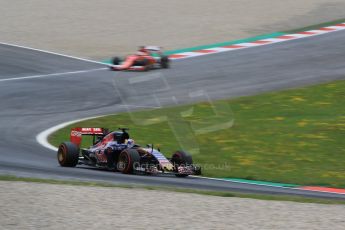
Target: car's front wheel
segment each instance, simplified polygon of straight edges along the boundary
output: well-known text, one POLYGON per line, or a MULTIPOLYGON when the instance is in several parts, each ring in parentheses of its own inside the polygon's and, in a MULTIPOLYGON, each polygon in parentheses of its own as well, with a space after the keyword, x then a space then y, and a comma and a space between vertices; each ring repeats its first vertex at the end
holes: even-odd
POLYGON ((170 61, 168 57, 166 56, 162 56, 160 62, 161 68, 169 68, 170 66, 170 61))
POLYGON ((119 154, 117 166, 117 170, 125 174, 127 174, 132 173, 135 166, 139 166, 140 162, 140 156, 137 150, 132 149, 128 149, 123 151, 119 154))
POLYGON ((189 175, 185 174, 178 173, 178 168, 178 167, 183 166, 189 166, 193 164, 192 156, 189 154, 183 151, 177 151, 172 155, 171 160, 171 161, 174 166, 176 172, 177 172, 175 175, 178 177, 186 177, 189 175))

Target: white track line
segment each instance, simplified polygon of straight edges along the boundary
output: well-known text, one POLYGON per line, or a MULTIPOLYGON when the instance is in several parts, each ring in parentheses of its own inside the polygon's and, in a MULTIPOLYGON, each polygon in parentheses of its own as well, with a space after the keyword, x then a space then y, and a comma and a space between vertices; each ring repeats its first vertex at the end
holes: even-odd
POLYGON ((36 137, 36 141, 41 145, 46 148, 56 151, 59 149, 49 143, 48 140, 49 135, 65 127, 74 123, 80 122, 86 120, 98 118, 103 117, 108 115, 99 115, 101 116, 96 116, 79 119, 62 123, 52 127, 39 133, 36 137))
POLYGON ((219 178, 215 178, 199 176, 195 176, 191 175, 190 177, 198 178, 203 179, 213 180, 226 182, 230 182, 244 184, 249 184, 262 186, 273 187, 286 188, 290 188, 288 187, 287 187, 276 185, 263 184, 252 182, 254 183, 249 182, 239 181, 233 181, 229 179, 230 180, 219 178))
POLYGON ((38 49, 30 47, 24 46, 13 44, 8 43, 0 42, 0 44, 15 47, 22 48, 30 50, 37 51, 49 54, 51 54, 64 57, 70 58, 83 61, 99 64, 110 66, 112 65, 101 62, 87 59, 73 56, 63 54, 49 51, 38 49))
MULTIPOLYGON (((66 122, 62 123, 45 130, 41 132, 36 136, 36 140, 38 143, 46 148, 56 151, 59 149, 49 143, 48 138, 51 134, 69 125, 79 122, 92 119, 104 117, 104 116, 115 115, 113 114, 107 114, 105 115, 101 115, 97 116, 89 117, 84 118, 66 122)), ((160 107, 146 106, 126 105, 120 105, 123 106, 130 107, 149 108, 162 108, 160 107)))
POLYGON ((14 78, 0 79, 0 82, 11 81, 21 80, 26 79, 45 78, 47 77, 58 76, 71 74, 75 74, 91 72, 96 71, 108 69, 108 68, 103 67, 103 68, 92 69, 86 70, 73 71, 67 72, 56 73, 41 75, 34 75, 30 76, 18 77, 14 78))
POLYGON ((269 187, 273 187, 287 189, 295 190, 312 192, 329 193, 334 194, 345 195, 345 193, 337 192, 324 191, 310 190, 304 189, 300 187, 304 187, 301 185, 297 185, 297 187, 289 187, 285 186, 264 184, 252 182, 238 181, 233 181, 230 179, 228 180, 220 178, 215 178, 199 176, 193 176, 191 175, 190 177, 198 178, 203 179, 213 180, 227 182, 237 183, 242 184, 255 185, 269 187))

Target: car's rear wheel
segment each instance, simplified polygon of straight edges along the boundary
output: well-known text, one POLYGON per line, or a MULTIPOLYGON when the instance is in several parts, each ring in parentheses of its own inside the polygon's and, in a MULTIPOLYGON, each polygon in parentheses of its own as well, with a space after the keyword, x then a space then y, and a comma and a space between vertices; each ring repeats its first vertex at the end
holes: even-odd
POLYGON ((118 171, 119 171, 125 174, 128 174, 133 172, 134 167, 139 165, 140 163, 140 157, 139 152, 133 149, 129 149, 123 151, 119 154, 117 166, 118 171))
POLYGON ((166 56, 162 56, 160 62, 161 68, 169 68, 170 66, 170 61, 168 57, 166 56))
MULTIPOLYGON (((172 156, 171 161, 174 166, 176 172, 178 172, 178 167, 182 166, 186 166, 194 164, 193 163, 192 156, 189 154, 183 151, 176 151, 172 156)), ((174 174, 178 177, 184 177, 188 176, 187 174, 183 174, 177 173, 178 174, 174 174)))
POLYGON ((149 60, 147 59, 145 59, 141 62, 143 62, 142 66, 145 68, 142 70, 146 71, 150 70, 152 67, 149 60))
POLYGON ((65 167, 74 167, 78 164, 79 158, 79 151, 78 147, 74 144, 70 142, 64 142, 59 146, 57 154, 57 158, 60 165, 60 166, 65 167))

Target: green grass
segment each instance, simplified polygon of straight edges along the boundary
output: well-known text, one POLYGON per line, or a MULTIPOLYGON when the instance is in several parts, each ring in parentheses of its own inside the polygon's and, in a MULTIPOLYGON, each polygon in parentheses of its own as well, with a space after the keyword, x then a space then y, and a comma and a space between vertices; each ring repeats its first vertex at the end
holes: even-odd
POLYGON ((228 178, 238 178, 305 185, 318 185, 345 188, 345 147, 344 143, 345 131, 345 81, 337 81, 331 83, 290 90, 240 98, 233 100, 223 100, 210 103, 205 102, 189 105, 113 115, 74 124, 60 130, 49 137, 50 142, 56 146, 60 143, 69 139, 69 131, 71 127, 108 127, 112 130, 122 126, 131 128, 131 134, 137 143, 144 145, 148 143, 159 145, 162 151, 169 157, 175 150, 183 148, 193 152, 193 160, 202 166, 204 176, 228 178), (221 124, 218 130, 212 132, 202 133, 205 127, 215 124, 221 124), (166 117, 170 121, 170 125, 165 121, 166 117), (172 128, 179 135, 174 135, 172 128), (216 108, 217 114, 211 109, 216 108), (229 126, 233 119, 233 126, 229 126), (182 113, 185 118, 180 118, 182 113), (197 135, 192 134, 199 131, 197 135))
POLYGON ((207 195, 225 197, 231 197, 246 198, 266 200, 277 201, 288 201, 304 203, 309 203, 332 204, 338 204, 345 205, 345 201, 328 199, 309 198, 298 196, 272 195, 252 194, 232 192, 222 192, 203 190, 183 189, 179 189, 168 187, 141 186, 122 185, 113 184, 109 183, 93 182, 88 182, 65 180, 45 179, 25 177, 18 177, 10 175, 0 175, 0 181, 10 181, 40 183, 52 184, 63 185, 82 186, 103 187, 113 188, 136 189, 141 189, 163 191, 173 192, 188 193, 193 193, 203 195, 207 195))
POLYGON ((322 27, 332 26, 340 23, 344 23, 345 22, 345 18, 341 18, 343 19, 338 19, 333 21, 327 22, 322 23, 305 27, 295 29, 286 31, 284 31, 282 32, 289 33, 293 33, 302 32, 304 31, 318 29, 322 27))

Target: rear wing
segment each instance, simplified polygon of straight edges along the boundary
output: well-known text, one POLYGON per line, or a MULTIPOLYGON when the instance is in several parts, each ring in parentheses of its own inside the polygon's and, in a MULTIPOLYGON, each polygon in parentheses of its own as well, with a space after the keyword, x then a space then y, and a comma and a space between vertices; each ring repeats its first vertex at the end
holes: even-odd
POLYGON ((70 141, 79 147, 82 141, 82 136, 85 135, 93 136, 93 145, 95 142, 95 137, 103 137, 109 133, 109 130, 104 128, 88 128, 76 127, 71 129, 70 137, 70 141))

